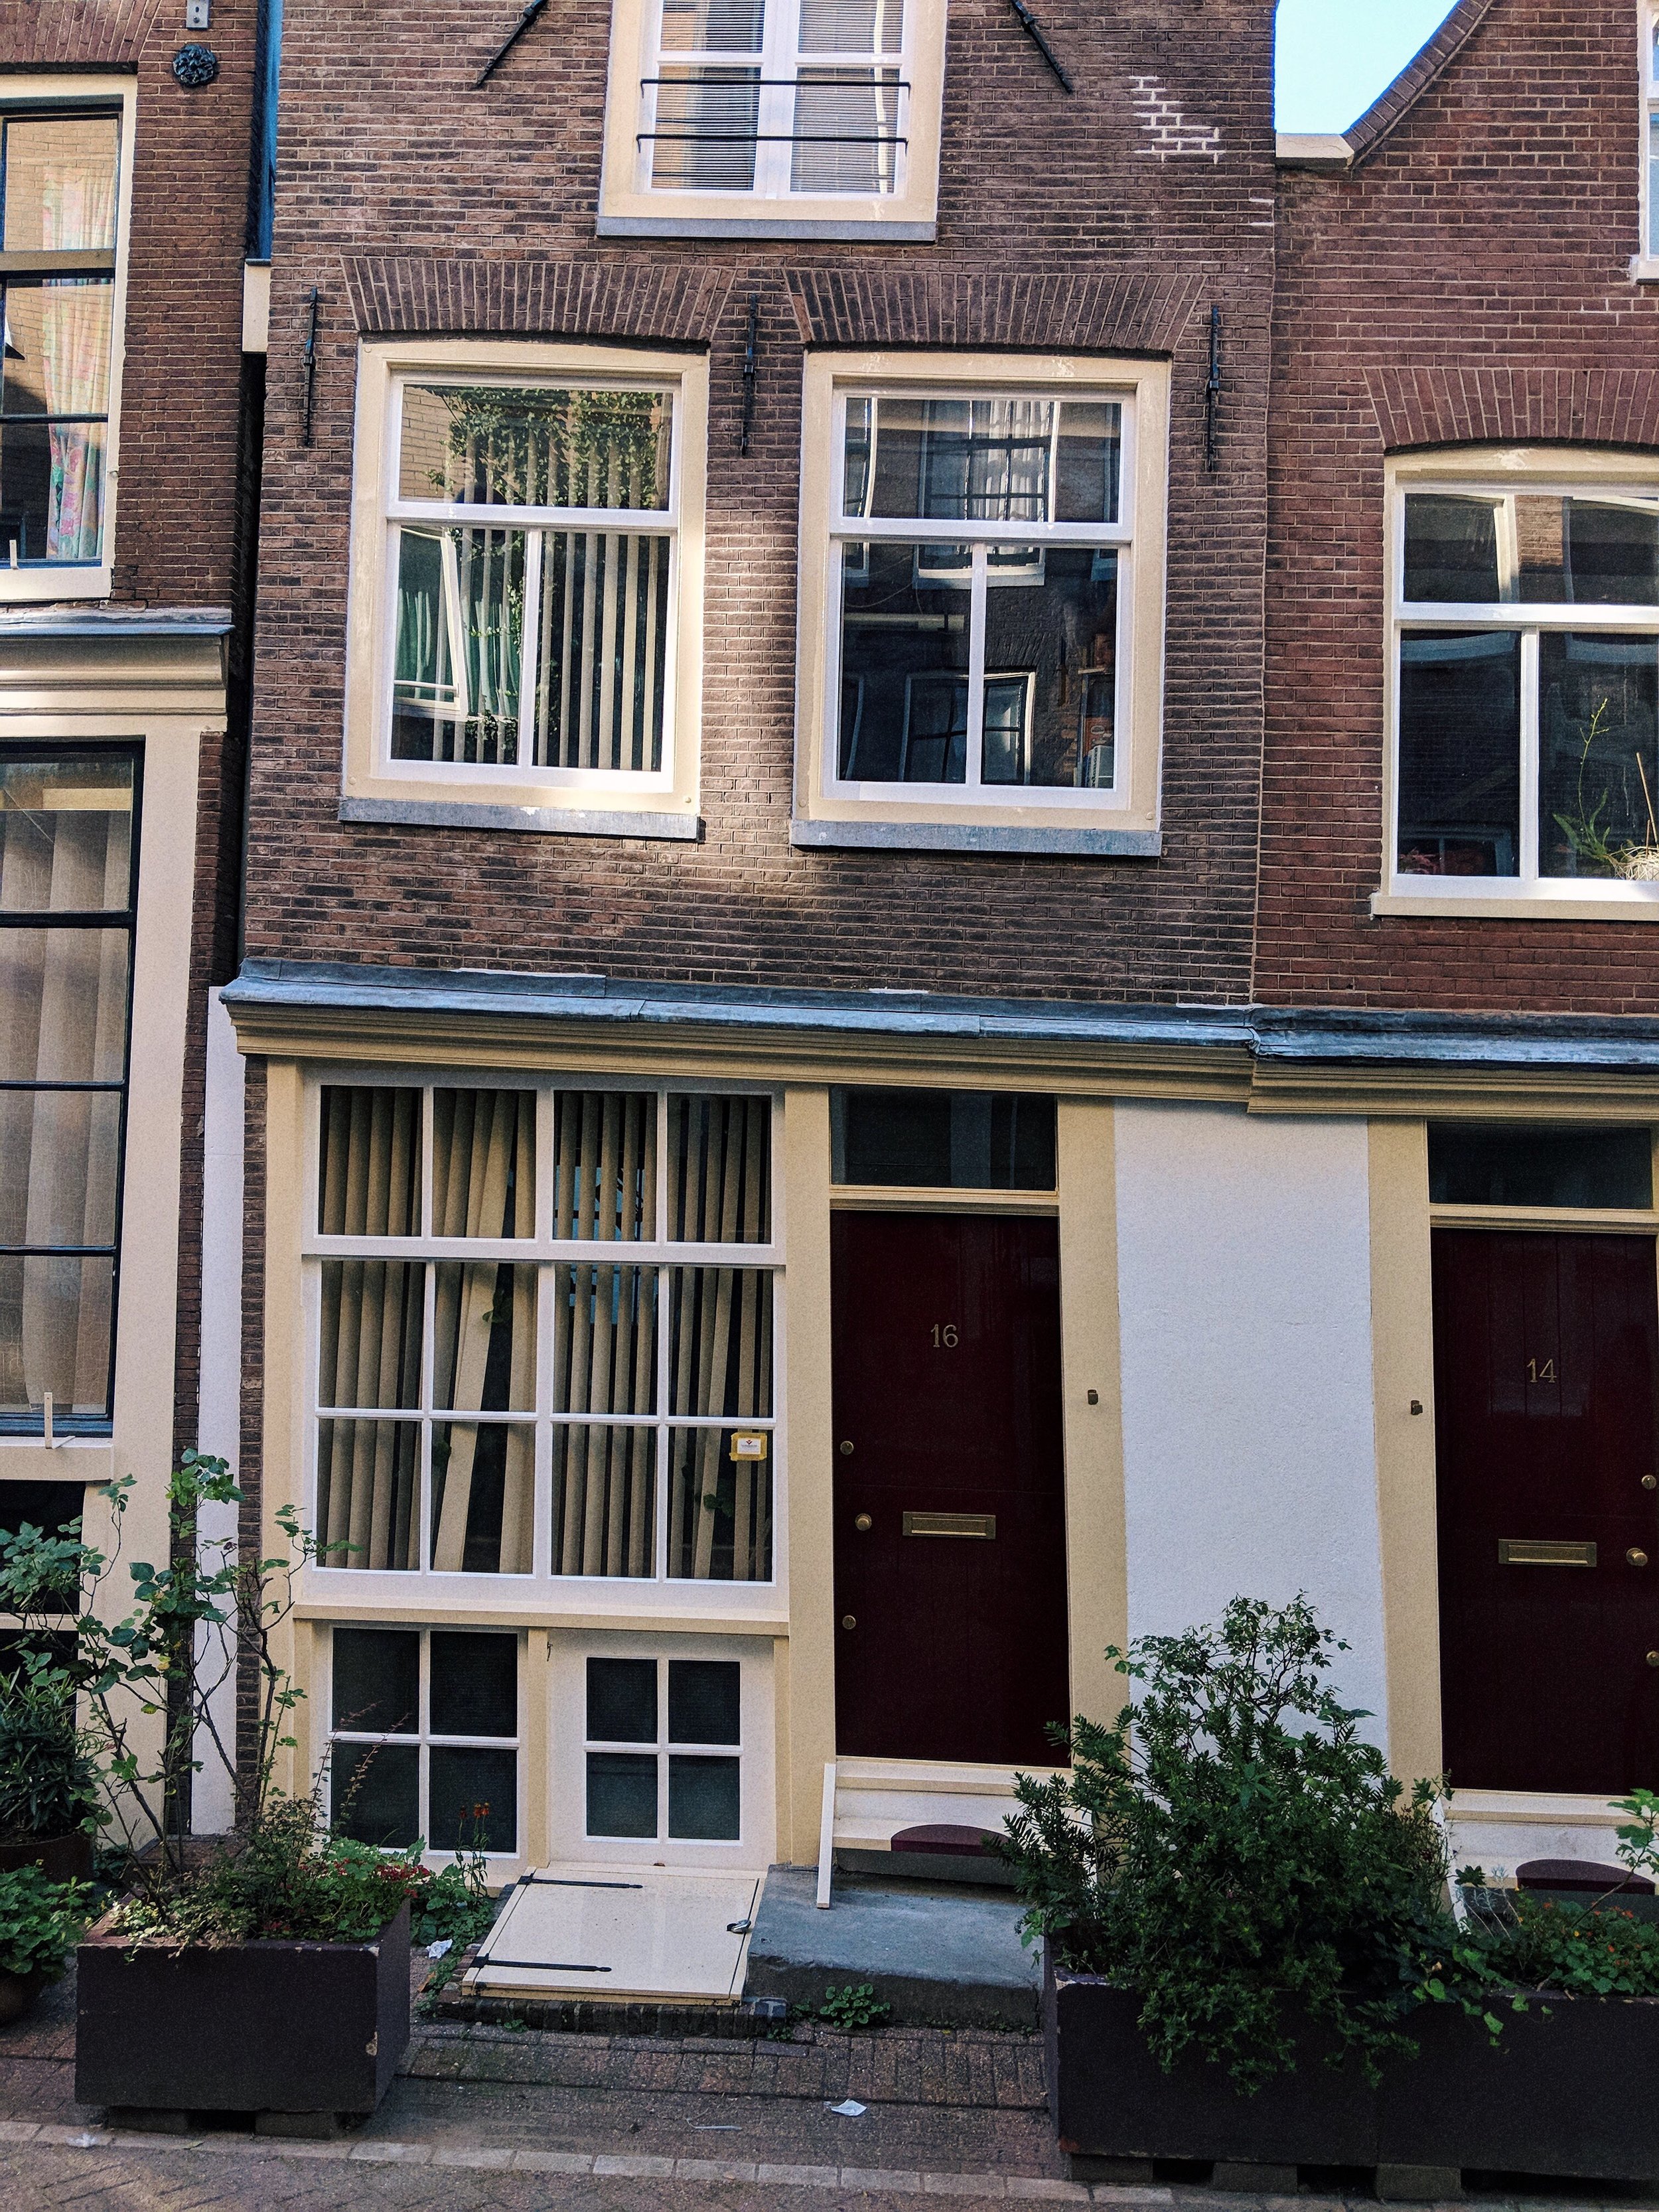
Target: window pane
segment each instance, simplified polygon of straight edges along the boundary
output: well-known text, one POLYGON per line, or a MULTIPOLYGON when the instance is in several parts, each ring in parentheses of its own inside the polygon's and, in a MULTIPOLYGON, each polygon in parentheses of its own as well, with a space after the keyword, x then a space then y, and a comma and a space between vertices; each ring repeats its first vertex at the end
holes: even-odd
MULTIPOLYGON (((75 1537, 85 1510, 86 1486, 77 1482, 6 1480, 0 1481, 0 1536, 14 1537, 27 1525, 52 1536, 75 1537)), ((53 1613, 78 1612, 82 1594, 72 1571, 68 1576, 37 1583, 40 1611, 53 1613)), ((63 1665, 75 1657, 76 1638, 48 1632, 46 1638, 27 1638, 32 1649, 44 1649, 63 1665)), ((11 1645, 0 1645, 0 1674, 6 1672, 11 1645)))
POLYGON ((986 783, 1072 787, 1109 787, 1114 775, 1118 559, 1115 551, 1051 546, 1045 550, 1036 585, 1000 583, 994 569, 987 597, 983 779, 986 783))
POLYGON ((491 1262, 442 1262, 437 1266, 434 1290, 434 1405, 450 1411, 534 1410, 535 1398, 537 1269, 532 1267, 491 1262))
POLYGON ((1066 522, 1115 521, 1120 514, 1122 406, 1117 402, 1066 402, 1060 405, 1056 457, 1055 520, 1066 522))
POLYGON ((527 538, 522 531, 459 528, 425 530, 406 526, 399 533, 398 630, 393 691, 392 757, 508 766, 517 762, 527 538))
POLYGON ((554 1364, 552 1410, 556 1413, 648 1413, 656 1410, 656 1271, 580 1264, 555 1267, 549 1277, 553 1301, 554 1364))
POLYGON ((1565 501, 1565 532, 1568 599, 1581 604, 1643 605, 1659 605, 1659 501, 1626 500, 1613 503, 1579 498, 1565 501))
POLYGON ((340 1626, 332 1631, 332 1728, 347 1733, 416 1735, 419 1731, 419 1636, 415 1631, 340 1626))
POLYGON ((661 509, 668 506, 672 398, 660 391, 411 385, 404 386, 399 497, 458 504, 661 509))
MULTIPOLYGON (((969 608, 968 590, 927 585, 919 568, 926 548, 910 544, 871 543, 860 566, 848 558, 855 549, 842 547, 841 777, 846 780, 960 784, 965 780, 969 608)), ((968 549, 946 549, 960 560, 965 586, 968 549)))
POLYGON ((319 1231, 323 1234, 362 1237, 410 1236, 418 1233, 421 1150, 421 1094, 418 1090, 363 1086, 325 1088, 321 1095, 319 1231))
POLYGON ((726 1267, 702 1267, 671 1270, 671 1412, 677 1414, 767 1417, 772 1411, 772 1279, 769 1271, 726 1267))
POLYGON ((773 1486, 770 1435, 763 1431, 768 1456, 732 1458, 735 1431, 708 1428, 672 1431, 670 1439, 669 1574, 676 1578, 744 1582, 769 1581, 772 1574, 773 1486))
POLYGON ((436 1089, 433 1093, 433 1234, 441 1237, 528 1237, 534 1234, 535 1174, 535 1093, 526 1091, 436 1089))
POLYGON ((419 1265, 376 1261, 343 1261, 321 1263, 321 1316, 318 1405, 391 1410, 418 1407, 421 1401, 421 1363, 424 1271, 419 1265))
POLYGON ((7 416, 106 416, 108 409, 108 369, 112 311, 113 281, 98 278, 67 278, 33 283, 12 282, 0 288, 5 320, 5 347, 0 369, 0 401, 7 416))
POLYGON ((623 1838, 654 1838, 658 1832, 657 1808, 657 1759, 655 1755, 590 1753, 586 1756, 586 1832, 590 1836, 623 1838))
POLYGON ((517 1753, 511 1750, 434 1746, 429 1753, 429 1818, 427 1839, 431 1850, 513 1852, 517 1851, 517 1753))
POLYGON ((1498 550, 1498 505, 1494 501, 1415 494, 1406 500, 1405 597, 1407 601, 1492 605, 1502 598, 1498 550))
POLYGON ((125 1075, 131 940, 127 930, 7 928, 0 932, 0 1079, 19 1081, 120 1082, 125 1075))
POLYGON ((325 1419, 319 1423, 317 1533, 325 1565, 336 1568, 410 1571, 417 1569, 420 1436, 418 1424, 325 1419))
POLYGON ((1545 632, 1540 639, 1540 868, 1544 876, 1659 879, 1659 751, 1656 748, 1656 707, 1659 705, 1659 640, 1545 632))
POLYGON ((109 1258, 0 1255, 0 1414, 27 1417, 31 1426, 40 1424, 45 1392, 53 1395, 55 1425, 106 1425, 109 1416, 109 1378, 114 1262, 109 1258))
POLYGON ((876 517, 1000 522, 1044 521, 1049 520, 1049 471, 1054 403, 1045 398, 930 398, 885 394, 877 399, 872 513, 876 517))
POLYGON ((83 756, 58 758, 0 760, 0 908, 10 914, 28 911, 126 913, 130 905, 135 764, 131 757, 83 756))
POLYGON ((770 1237, 770 1101, 762 1097, 687 1095, 669 1099, 669 1238, 673 1241, 713 1243, 767 1243, 770 1237))
POLYGON ((652 185, 658 189, 749 191, 753 190, 760 101, 759 71, 731 67, 707 70, 665 67, 656 88, 654 134, 648 138, 652 185))
POLYGON ((7 251, 112 251, 116 244, 118 117, 61 115, 9 118, 4 125, 3 249, 7 251))
POLYGON ((553 1236, 562 1240, 634 1240, 655 1237, 655 1098, 649 1094, 561 1091, 555 1097, 555 1179, 553 1236))
POLYGON ((433 1631, 430 1639, 429 1727, 431 1735, 515 1738, 518 1732, 518 1639, 512 1634, 433 1631))
POLYGON ((546 766, 653 773, 662 767, 665 722, 672 540, 666 536, 590 532, 544 533, 535 744, 537 762, 546 766))
POLYGON ((112 1245, 115 1240, 121 1109, 120 1095, 113 1092, 0 1091, 0 1244, 70 1246, 112 1245))
POLYGON ((1652 1139, 1650 1129, 1507 1128, 1430 1124, 1428 1136, 1431 1197, 1433 1203, 1477 1206, 1647 1209, 1653 1202, 1652 1139))
POLYGON ((738 1744, 740 1741, 740 1667, 738 1662, 669 1661, 669 1741, 679 1744, 738 1744))
POLYGON ((676 1756, 669 1758, 669 1836, 676 1839, 738 1840, 740 1834, 739 1760, 732 1759, 676 1756))
POLYGON ((802 70, 795 90, 791 185, 797 193, 886 193, 895 190, 901 87, 897 70, 802 70))
POLYGON ((106 428, 98 423, 52 425, 13 422, 0 428, 0 564, 9 561, 13 547, 21 565, 93 563, 101 559, 106 428))
POLYGON ((1056 1117, 1054 1099, 1042 1095, 851 1087, 831 1090, 832 1176, 837 1183, 939 1188, 1053 1190, 1056 1182, 1056 1117))
POLYGON ((1401 873, 1438 876, 1513 876, 1518 872, 1520 636, 1508 634, 1408 636, 1402 640, 1400 691, 1399 867, 1401 873))
POLYGON ((654 1575, 654 1499, 655 1432, 649 1427, 605 1428, 558 1425, 552 1434, 553 1571, 557 1574, 647 1577, 654 1575))
POLYGON ((801 0, 799 43, 801 52, 896 53, 902 50, 904 0, 801 0))
POLYGON ((528 1424, 434 1424, 432 1434, 432 1570, 441 1572, 529 1573, 533 1565, 534 1455, 533 1431, 528 1424))
POLYGON ((759 52, 763 45, 765 0, 663 0, 661 43, 663 49, 681 52, 759 52))
POLYGON ((654 1660, 590 1657, 586 1662, 586 1732, 588 1741, 655 1743, 658 1736, 657 1665, 654 1660))
POLYGON ((356 1840, 382 1848, 410 1848, 420 1839, 418 1749, 413 1746, 337 1743, 333 1747, 331 1777, 331 1822, 337 1832, 356 1840))

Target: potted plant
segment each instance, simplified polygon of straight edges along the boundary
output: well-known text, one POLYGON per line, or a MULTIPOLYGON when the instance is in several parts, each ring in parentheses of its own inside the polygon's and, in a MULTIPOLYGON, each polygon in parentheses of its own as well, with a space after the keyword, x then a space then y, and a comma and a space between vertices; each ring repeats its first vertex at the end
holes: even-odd
POLYGON ((99 1801, 97 1777, 88 1741, 77 1723, 72 1684, 32 1680, 21 1671, 0 1679, 0 1872, 38 1865, 54 1881, 88 1881, 92 1875, 94 1832, 106 1818, 99 1801))
POLYGON ((0 1608, 21 1617, 24 1678, 40 1695, 74 1693, 125 1859, 125 1895, 87 1936, 77 1954, 76 2095, 80 2102, 134 2112, 252 2111, 306 2130, 371 2112, 394 2075, 409 2036, 410 1905, 428 1905, 433 1881, 416 1853, 387 1855, 327 1833, 320 1816, 321 1777, 307 1798, 284 1798, 273 1785, 277 1757, 294 1742, 284 1729, 299 1695, 274 1657, 275 1638, 294 1605, 294 1575, 317 1547, 289 1508, 276 1516, 288 1549, 276 1558, 239 1558, 234 1540, 200 1537, 200 1508, 240 1501, 224 1462, 188 1451, 170 1481, 168 1565, 131 1562, 125 1612, 115 1593, 130 1482, 108 1488, 118 1536, 107 1559, 72 1531, 57 1537, 28 1528, 0 1543, 0 1608), (190 1779, 208 1756, 222 1761, 235 1789, 236 1832, 201 1849, 186 1830, 190 1779), (256 1686, 251 1741, 239 1748, 220 1734, 218 1692, 232 1680, 256 1686), (68 1582, 81 1592, 72 1658, 61 1659, 46 1640, 52 1597, 68 1582))
MULTIPOLYGON (((1425 1781, 1406 1791, 1328 1685, 1336 1641, 1300 1599, 1282 1610, 1239 1599, 1218 1624, 1110 1654, 1132 1696, 1110 1727, 1079 1720, 1068 1732, 1071 1771, 1041 1780, 1021 1777, 1006 1847, 1027 1905, 1027 1935, 1043 1941, 1051 2111, 1079 2175, 1130 2174, 1158 2158, 1207 2160, 1233 2185, 1287 2188, 1299 2166, 1371 2166, 1385 2195, 1455 2194, 1462 2168, 1633 2180, 1659 2178, 1659 2108, 1627 2088, 1659 2063, 1659 1929, 1607 1902, 1562 1906, 1486 1892, 1474 1911, 1449 1873, 1444 1789, 1425 1781)), ((1653 1864, 1659 1799, 1634 1798, 1620 1844, 1626 1865, 1653 1864)))
POLYGON ((44 1990, 60 1977, 86 1923, 88 1890, 79 1882, 54 1881, 37 1864, 24 1864, 0 1871, 0 2026, 9 2025, 28 2012, 44 1990))

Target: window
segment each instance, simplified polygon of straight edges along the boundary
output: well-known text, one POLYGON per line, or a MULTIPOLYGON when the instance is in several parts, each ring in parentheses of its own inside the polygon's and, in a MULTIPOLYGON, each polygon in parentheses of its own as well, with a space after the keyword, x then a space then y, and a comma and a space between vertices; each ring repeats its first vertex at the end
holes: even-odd
POLYGON ((67 97, 49 96, 65 81, 13 81, 0 94, 0 279, 4 307, 3 363, 0 365, 0 597, 15 600, 103 595, 108 588, 114 459, 112 446, 122 289, 118 264, 122 219, 125 110, 121 97, 89 100, 83 82, 67 97))
POLYGON ((831 1090, 832 1180, 838 1184, 921 1188, 1053 1191, 1056 1182, 1056 1115, 1054 1098, 1024 1094, 858 1087, 831 1090))
MULTIPOLYGON (((814 663, 823 672, 804 811, 819 823, 860 818, 1131 832, 1155 826, 1162 485, 1152 492, 1138 479, 1137 434, 1146 434, 1136 379, 970 385, 943 367, 939 384, 860 379, 827 362, 814 366, 830 382, 821 411, 810 407, 803 585, 819 602, 803 608, 803 684, 814 663), (813 452, 813 433, 825 435, 829 454, 813 452)), ((842 842, 810 832, 797 842, 842 842)))
POLYGON ((1400 499, 1395 583, 1395 750, 1393 891, 1399 899, 1572 901, 1575 911, 1659 900, 1659 488, 1608 481, 1572 486, 1540 482, 1522 490, 1452 481, 1406 489, 1400 499))
POLYGON ((586 1668, 586 1832, 589 1838, 735 1842, 741 1838, 740 1664, 734 1661, 589 1656, 586 1668))
POLYGON ((565 366, 550 372, 549 349, 494 348, 428 348, 426 362, 366 361, 360 421, 356 562, 365 640, 348 682, 347 811, 368 800, 368 818, 481 820, 495 826, 694 836, 698 666, 694 618, 699 604, 704 364, 679 358, 621 376, 614 353, 566 349, 565 366))
POLYGON ((1653 1138, 1649 1128, 1534 1127, 1509 1128, 1487 1125, 1430 1124, 1428 1134, 1431 1202, 1440 1206, 1650 1211, 1653 1205, 1653 1138))
POLYGON ((110 1426, 136 876, 138 763, 136 748, 16 748, 0 752, 0 1431, 41 1434, 49 1396, 55 1431, 107 1432, 110 1426))
POLYGON ((331 1731, 329 1785, 333 1824, 348 1836, 380 1847, 407 1848, 421 1841, 434 1852, 482 1850, 507 1856, 518 1853, 519 1741, 519 1638, 514 1633, 337 1626, 332 1632, 331 1731))
POLYGON ((1659 5, 1653 0, 1644 0, 1642 14, 1643 137, 1642 244, 1638 265, 1639 274, 1659 275, 1659 5))
POLYGON ((329 1085, 320 1091, 312 1276, 315 1357, 315 1522, 328 1573, 471 1577, 530 1577, 765 1584, 773 1578, 775 1406, 770 1101, 763 1097, 592 1090, 329 1085))
POLYGON ((934 234, 945 8, 919 0, 616 0, 599 234, 661 231, 683 234, 932 238, 934 234))

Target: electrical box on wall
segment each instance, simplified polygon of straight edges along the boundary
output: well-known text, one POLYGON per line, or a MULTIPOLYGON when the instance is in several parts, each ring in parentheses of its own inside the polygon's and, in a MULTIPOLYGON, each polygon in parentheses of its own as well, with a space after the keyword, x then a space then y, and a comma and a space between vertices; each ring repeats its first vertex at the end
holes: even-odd
POLYGON ((184 27, 188 30, 205 30, 210 27, 211 0, 185 0, 184 27))

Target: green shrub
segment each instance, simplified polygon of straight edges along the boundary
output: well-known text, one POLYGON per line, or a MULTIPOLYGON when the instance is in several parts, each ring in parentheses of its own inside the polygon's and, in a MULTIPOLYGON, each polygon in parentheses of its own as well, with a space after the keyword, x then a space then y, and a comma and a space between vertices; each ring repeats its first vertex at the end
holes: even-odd
POLYGON ((890 2004, 875 1997, 873 1984, 866 1984, 836 1988, 833 1985, 826 1986, 824 2002, 818 2008, 817 2018, 842 2031, 854 2031, 884 2024, 890 2015, 890 2004))
POLYGON ((44 1974, 49 1981, 58 1978, 89 1917, 91 1893, 86 1884, 52 1881, 37 1865, 0 1872, 0 1971, 21 1976, 44 1974))
POLYGON ((47 1676, 32 1680, 19 1674, 0 1680, 0 1842, 15 1843, 64 1835, 97 1824, 103 1817, 87 1739, 76 1725, 73 1686, 47 1676))

